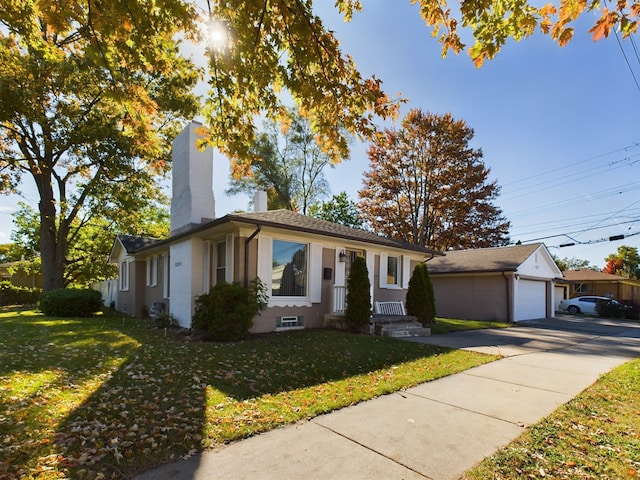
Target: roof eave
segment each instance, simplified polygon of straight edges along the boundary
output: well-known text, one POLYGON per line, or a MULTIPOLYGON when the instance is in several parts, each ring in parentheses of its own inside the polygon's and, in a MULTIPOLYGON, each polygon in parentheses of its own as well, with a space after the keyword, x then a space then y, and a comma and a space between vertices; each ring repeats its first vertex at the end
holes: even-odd
POLYGON ((380 237, 380 241, 375 241, 372 239, 365 239, 361 238, 356 235, 346 235, 334 232, 327 232, 305 227, 284 224, 268 220, 256 218, 248 218, 241 215, 229 214, 173 236, 171 236, 152 245, 146 246, 130 253, 137 254, 159 247, 201 232, 225 223, 238 223, 252 225, 258 225, 292 231, 301 232, 349 240, 358 242, 384 246, 418 252, 435 256, 445 256, 445 253, 411 244, 404 244, 385 237, 380 237))

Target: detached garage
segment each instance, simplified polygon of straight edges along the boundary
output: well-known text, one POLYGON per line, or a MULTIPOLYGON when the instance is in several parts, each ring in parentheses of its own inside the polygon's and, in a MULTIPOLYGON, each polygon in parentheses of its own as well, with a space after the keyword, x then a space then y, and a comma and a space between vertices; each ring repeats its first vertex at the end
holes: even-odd
POLYGON ((553 317, 554 309, 554 289, 555 281, 562 278, 562 273, 556 265, 544 244, 538 244, 454 251, 447 252, 446 256, 434 258, 427 263, 433 285, 438 316, 465 319, 511 321, 519 321, 553 317))

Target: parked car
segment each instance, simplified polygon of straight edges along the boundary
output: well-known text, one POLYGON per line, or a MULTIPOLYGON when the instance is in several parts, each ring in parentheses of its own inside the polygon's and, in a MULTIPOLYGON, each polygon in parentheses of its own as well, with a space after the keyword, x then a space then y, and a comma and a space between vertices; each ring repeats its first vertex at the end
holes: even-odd
POLYGON ((612 303, 616 305, 620 305, 617 301, 607 297, 595 296, 584 296, 568 299, 564 299, 559 302, 559 310, 566 311, 573 314, 580 313, 597 314, 596 305, 599 302, 612 303))

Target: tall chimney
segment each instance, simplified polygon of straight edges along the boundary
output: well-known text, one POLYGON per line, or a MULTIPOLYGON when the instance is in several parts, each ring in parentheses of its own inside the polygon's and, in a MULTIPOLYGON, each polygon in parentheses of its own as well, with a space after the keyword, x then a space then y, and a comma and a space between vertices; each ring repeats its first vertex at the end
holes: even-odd
POLYGON ((174 139, 172 146, 172 191, 171 214, 171 234, 187 230, 194 224, 198 224, 215 218, 215 203, 213 189, 213 151, 209 146, 204 150, 199 150, 196 146, 196 142, 200 136, 196 133, 196 129, 201 128, 203 124, 193 121, 174 139))
POLYGON ((266 191, 259 190, 255 192, 253 201, 254 205, 254 212, 262 212, 267 211, 267 195, 266 191))

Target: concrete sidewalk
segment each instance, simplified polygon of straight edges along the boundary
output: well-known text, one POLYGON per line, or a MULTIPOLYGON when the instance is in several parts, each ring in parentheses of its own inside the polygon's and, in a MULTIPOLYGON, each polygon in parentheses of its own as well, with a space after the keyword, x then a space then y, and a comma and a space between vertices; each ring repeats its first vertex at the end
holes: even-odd
POLYGON ((457 479, 467 470, 518 436, 526 426, 538 421, 591 385, 600 375, 625 362, 640 355, 640 325, 628 322, 582 318, 577 322, 568 317, 537 322, 507 329, 485 330, 419 338, 414 341, 503 354, 506 358, 403 391, 385 396, 232 444, 217 451, 207 451, 188 460, 165 465, 139 475, 136 479, 371 479, 457 479))

